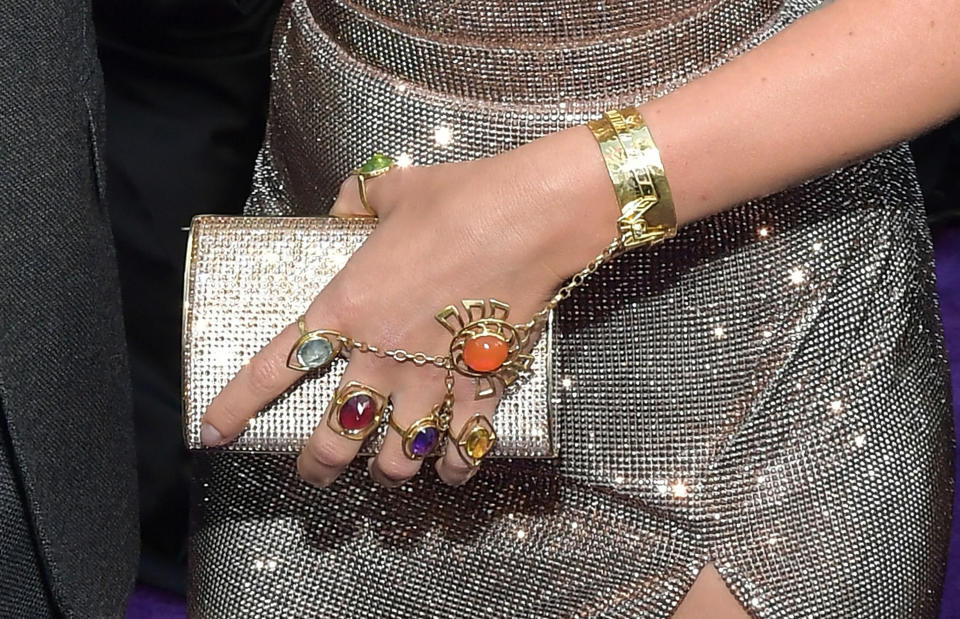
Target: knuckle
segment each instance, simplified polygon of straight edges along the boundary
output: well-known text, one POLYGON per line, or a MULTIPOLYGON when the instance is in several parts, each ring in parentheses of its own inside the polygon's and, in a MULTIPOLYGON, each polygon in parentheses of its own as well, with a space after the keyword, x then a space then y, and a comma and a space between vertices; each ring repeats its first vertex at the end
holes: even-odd
POLYGON ((304 481, 316 487, 326 487, 332 482, 333 478, 320 474, 315 468, 310 466, 303 458, 299 458, 297 462, 297 469, 299 477, 304 481))
POLYGON ((345 177, 341 183, 338 191, 337 198, 339 200, 343 200, 357 191, 357 181, 352 174, 345 177))
POLYGON ((251 360, 247 369, 250 387, 255 393, 267 395, 272 395, 277 389, 280 382, 282 369, 280 364, 276 358, 263 355, 255 355, 251 360))
POLYGON ((323 308, 310 308, 318 313, 326 316, 332 323, 344 328, 348 327, 364 314, 363 310, 367 307, 366 297, 364 287, 358 284, 357 279, 351 272, 351 266, 350 262, 331 280, 316 301, 317 305, 323 308))
POLYGON ((235 433, 243 430, 252 415, 241 408, 224 402, 211 411, 214 413, 207 419, 223 433, 235 433))
POLYGON ((452 471, 449 465, 444 464, 436 466, 438 475, 443 483, 449 486, 459 486, 467 482, 473 476, 473 471, 459 472, 452 471))
POLYGON ((457 449, 449 446, 446 455, 441 459, 442 477, 449 483, 457 484, 461 483, 470 477, 477 470, 478 466, 471 466, 466 462, 463 459, 456 450, 457 449))

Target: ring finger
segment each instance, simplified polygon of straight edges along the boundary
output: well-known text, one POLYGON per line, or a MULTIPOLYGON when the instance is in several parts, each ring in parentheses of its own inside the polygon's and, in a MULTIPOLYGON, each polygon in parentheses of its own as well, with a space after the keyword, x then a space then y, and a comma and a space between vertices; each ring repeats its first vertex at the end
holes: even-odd
POLYGON ((435 452, 443 437, 441 430, 441 421, 438 415, 444 395, 442 372, 431 368, 404 367, 398 369, 398 384, 403 386, 396 389, 392 395, 393 410, 390 415, 390 425, 379 453, 368 462, 368 470, 373 480, 384 487, 396 487, 413 477, 420 469, 423 458, 435 452))

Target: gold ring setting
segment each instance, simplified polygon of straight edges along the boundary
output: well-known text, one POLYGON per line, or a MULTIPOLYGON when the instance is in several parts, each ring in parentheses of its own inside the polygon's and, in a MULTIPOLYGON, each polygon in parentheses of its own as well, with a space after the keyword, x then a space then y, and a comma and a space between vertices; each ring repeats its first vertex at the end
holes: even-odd
POLYGON ((300 316, 297 321, 300 337, 292 348, 288 356, 287 365, 292 369, 304 372, 325 368, 339 355, 342 349, 341 334, 337 331, 321 329, 311 331, 306 327, 305 316, 300 316))
POLYGON ((326 416, 328 426, 340 435, 353 440, 363 440, 378 427, 382 419, 388 403, 388 397, 376 389, 356 381, 351 381, 338 389, 333 400, 329 405, 326 416))
POLYGON ((465 463, 472 468, 478 467, 481 462, 494 447, 498 439, 492 424, 484 415, 477 413, 472 416, 462 427, 459 433, 453 440, 459 454, 465 463))
POLYGON ((476 399, 492 396, 513 384, 523 373, 529 373, 534 357, 526 352, 529 340, 529 332, 525 325, 514 325, 507 321, 510 311, 510 305, 495 299, 463 299, 461 303, 464 311, 454 305, 449 305, 435 315, 436 320, 453 335, 450 346, 450 361, 454 370, 463 375, 477 379, 476 399))
POLYGON ((440 413, 442 405, 436 404, 430 414, 417 420, 404 430, 396 421, 391 413, 389 420, 389 426, 401 435, 403 452, 408 459, 419 460, 434 453, 439 445, 444 433, 443 423, 440 413))
POLYGON ((373 178, 380 176, 397 167, 396 161, 392 158, 381 153, 375 153, 365 162, 360 166, 351 171, 351 174, 357 177, 360 201, 364 208, 371 217, 378 217, 377 213, 369 203, 366 191, 366 181, 373 178))

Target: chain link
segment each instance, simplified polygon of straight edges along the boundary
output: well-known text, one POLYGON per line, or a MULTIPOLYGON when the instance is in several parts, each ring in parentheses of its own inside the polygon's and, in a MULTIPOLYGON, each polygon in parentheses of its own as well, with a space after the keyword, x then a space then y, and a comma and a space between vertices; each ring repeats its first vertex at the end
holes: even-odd
POLYGON ((391 359, 400 363, 410 362, 417 366, 432 365, 442 369, 447 369, 451 366, 449 357, 442 355, 433 356, 420 352, 410 353, 402 349, 392 350, 383 350, 377 346, 345 336, 340 336, 339 340, 348 348, 359 352, 372 354, 378 358, 391 359))
POLYGON ((453 413, 454 397, 453 393, 455 382, 452 368, 447 368, 447 374, 445 378, 445 385, 446 393, 443 401, 437 413, 438 427, 443 432, 448 432, 453 413))

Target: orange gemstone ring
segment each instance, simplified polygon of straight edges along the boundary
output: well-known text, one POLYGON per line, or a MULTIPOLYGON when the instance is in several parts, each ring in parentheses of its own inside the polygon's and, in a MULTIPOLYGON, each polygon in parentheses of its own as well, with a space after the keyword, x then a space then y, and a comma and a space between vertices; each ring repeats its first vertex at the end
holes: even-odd
POLYGON ((466 464, 472 468, 479 466, 484 457, 493 449, 498 439, 492 424, 485 416, 477 413, 467 421, 453 440, 459 454, 466 464))
POLYGON ((455 305, 449 305, 436 315, 436 319, 451 333, 450 358, 452 369, 465 376, 476 378, 478 382, 476 395, 478 399, 492 396, 514 383, 522 373, 529 372, 534 357, 526 352, 529 334, 525 327, 512 324, 507 321, 511 306, 495 299, 465 299, 461 301, 463 311, 455 305))

